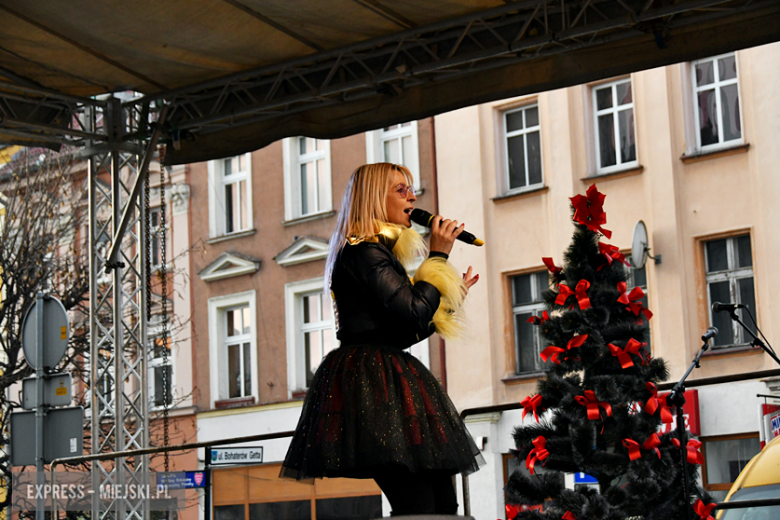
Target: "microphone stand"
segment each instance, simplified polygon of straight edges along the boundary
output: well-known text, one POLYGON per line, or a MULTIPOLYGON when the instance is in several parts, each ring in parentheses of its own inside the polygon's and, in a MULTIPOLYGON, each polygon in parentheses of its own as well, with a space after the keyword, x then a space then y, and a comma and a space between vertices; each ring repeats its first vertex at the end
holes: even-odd
POLYGON ((754 339, 750 344, 755 347, 759 347, 763 349, 769 356, 779 364, 780 364, 780 360, 773 350, 767 347, 765 343, 738 317, 735 309, 728 310, 728 312, 731 319, 741 325, 744 331, 745 331, 754 339))
POLYGON ((702 336, 703 343, 695 358, 679 382, 675 385, 670 393, 667 397, 667 403, 676 406, 677 418, 677 433, 681 448, 681 466, 683 478, 686 508, 685 513, 686 520, 691 520, 691 516, 690 491, 691 485, 689 481, 687 470, 687 457, 685 425, 683 406, 685 403, 684 391, 685 393, 685 381, 694 368, 700 368, 700 359, 703 353, 708 350, 709 346, 708 338, 702 336))

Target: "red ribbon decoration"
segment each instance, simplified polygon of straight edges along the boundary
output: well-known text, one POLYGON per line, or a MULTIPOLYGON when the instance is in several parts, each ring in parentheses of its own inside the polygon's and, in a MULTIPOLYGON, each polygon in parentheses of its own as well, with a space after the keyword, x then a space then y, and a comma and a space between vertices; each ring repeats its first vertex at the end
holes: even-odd
POLYGON ((549 320, 549 316, 546 310, 545 309, 541 318, 537 316, 532 316, 528 319, 526 321, 535 325, 539 325, 544 321, 545 321, 549 320))
POLYGON ((556 364, 560 364, 560 355, 566 350, 556 346, 549 346, 543 350, 540 354, 540 356, 544 362, 547 362, 548 358, 551 358, 551 361, 556 364))
POLYGON ((547 268, 553 275, 557 276, 562 272, 562 268, 555 265, 551 257, 543 257, 542 260, 547 268))
POLYGON ((575 210, 573 220, 587 227, 594 232, 600 232, 607 238, 611 238, 612 232, 602 228, 601 225, 607 223, 606 214, 603 210, 603 206, 605 195, 597 191, 596 184, 592 184, 586 192, 586 196, 579 195, 569 198, 575 210))
POLYGON ((612 412, 611 406, 609 403, 598 401, 595 395, 595 392, 591 390, 584 390, 584 396, 575 396, 575 400, 581 405, 586 406, 588 419, 591 420, 599 419, 601 417, 599 407, 604 408, 607 416, 611 416, 612 412))
MULTIPOLYGON (((704 463, 704 459, 702 454, 699 450, 702 444, 700 441, 693 439, 688 439, 686 446, 686 458, 689 464, 698 464, 700 465, 704 463)), ((678 438, 672 438, 671 442, 677 449, 681 449, 681 444, 678 438)))
POLYGON ((576 336, 572 337, 567 344, 566 350, 571 350, 569 349, 581 347, 588 338, 588 334, 583 334, 576 336))
POLYGON ((590 286, 590 282, 584 279, 579 281, 574 291, 566 285, 562 284, 558 285, 559 294, 556 298, 555 303, 559 305, 564 305, 568 297, 572 295, 576 296, 580 309, 585 310, 591 307, 591 304, 586 292, 590 286))
POLYGON ((698 499, 696 503, 693 506, 694 512, 699 516, 700 520, 714 520, 710 513, 715 507, 717 503, 712 503, 705 505, 701 499, 698 499))
POLYGON ((576 520, 576 517, 571 511, 567 510, 565 514, 562 516, 562 520, 576 520))
POLYGON ((617 357, 623 370, 635 365, 629 354, 634 354, 640 357, 643 366, 645 363, 644 357, 640 351, 640 348, 646 343, 642 343, 632 338, 627 343, 623 349, 611 343, 607 345, 612 355, 617 357))
POLYGON ((673 417, 666 400, 668 394, 660 397, 657 396, 657 388, 655 384, 651 382, 647 382, 646 387, 652 394, 644 406, 644 411, 650 415, 654 415, 656 411, 660 408, 660 414, 661 418, 664 423, 673 423, 673 417))
POLYGON ((599 271, 607 265, 611 265, 613 261, 621 262, 630 268, 631 266, 627 261, 625 255, 621 253, 618 247, 600 242, 598 244, 599 251, 606 259, 607 263, 600 266, 597 270, 599 271))
POLYGON ((641 446, 646 450, 654 449, 659 459, 661 458, 661 454, 658 448, 661 443, 660 439, 656 433, 653 433, 650 437, 649 436, 641 446))
POLYGON ((523 408, 522 420, 526 415, 531 410, 537 423, 539 422, 537 411, 541 406, 542 401, 542 397, 539 393, 534 395, 525 397, 520 403, 523 408))
POLYGON ((622 443, 629 451, 629 457, 631 461, 641 458, 640 446, 638 442, 628 438, 623 439, 622 443))
POLYGON ((534 447, 528 455, 526 461, 526 465, 532 475, 534 472, 534 467, 536 462, 545 460, 549 456, 549 452, 546 449, 546 444, 547 440, 542 436, 539 436, 532 441, 534 447))
POLYGON ((518 515, 521 510, 522 509, 518 506, 513 504, 506 504, 505 508, 506 514, 508 520, 512 520, 518 515))
POLYGON ((654 314, 648 309, 643 307, 641 300, 644 296, 643 290, 639 287, 634 287, 630 293, 626 294, 627 286, 626 282, 618 282, 618 290, 620 295, 617 301, 627 305, 626 309, 638 316, 641 312, 649 320, 654 314))

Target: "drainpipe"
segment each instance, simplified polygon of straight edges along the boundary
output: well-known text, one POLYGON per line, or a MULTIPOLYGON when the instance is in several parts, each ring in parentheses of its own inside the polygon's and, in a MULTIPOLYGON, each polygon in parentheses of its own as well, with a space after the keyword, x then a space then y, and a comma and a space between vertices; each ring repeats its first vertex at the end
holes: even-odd
MULTIPOLYGON (((431 140, 432 166, 432 187, 434 210, 434 214, 439 214, 438 185, 437 155, 435 137, 435 117, 430 117, 431 129, 431 140)), ((446 356, 446 346, 444 338, 439 335, 439 351, 440 363, 441 383, 446 393, 447 390, 447 379, 446 356)))

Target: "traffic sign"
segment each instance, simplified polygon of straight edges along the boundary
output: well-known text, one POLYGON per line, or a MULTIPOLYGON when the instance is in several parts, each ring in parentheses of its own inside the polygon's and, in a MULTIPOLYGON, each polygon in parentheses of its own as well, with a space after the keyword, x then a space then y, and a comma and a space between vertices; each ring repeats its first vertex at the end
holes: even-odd
POLYGON ((23 351, 28 364, 35 369, 56 366, 64 356, 68 343, 69 331, 67 314, 63 305, 58 299, 51 297, 44 297, 43 299, 39 298, 30 308, 25 316, 22 329, 23 351), (38 330, 37 315, 39 301, 43 301, 43 353, 42 360, 38 360, 38 355, 36 351, 38 330))
MULTIPOLYGON (((41 404, 45 406, 67 406, 71 404, 72 398, 71 392, 72 382, 70 373, 59 373, 44 376, 44 387, 43 398, 41 404)), ((23 378, 23 389, 22 408, 26 410, 32 410, 36 408, 38 404, 37 397, 37 377, 23 378)))
MULTIPOLYGON (((46 464, 50 463, 53 459, 78 456, 83 454, 83 435, 84 427, 82 407, 51 409, 44 417, 43 438, 43 457, 46 464)), ((15 466, 36 465, 36 412, 15 412, 11 414, 11 464, 15 466)))

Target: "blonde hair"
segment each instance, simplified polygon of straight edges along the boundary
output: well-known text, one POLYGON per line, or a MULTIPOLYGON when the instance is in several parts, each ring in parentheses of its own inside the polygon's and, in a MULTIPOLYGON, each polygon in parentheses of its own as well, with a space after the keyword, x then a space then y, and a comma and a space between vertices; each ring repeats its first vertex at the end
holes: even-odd
POLYGON ((348 181, 342 200, 335 231, 331 237, 325 271, 325 286, 329 291, 331 275, 336 261, 348 238, 366 239, 374 236, 377 232, 375 221, 378 220, 383 222, 387 220, 385 202, 396 172, 402 173, 405 177, 408 185, 412 185, 413 177, 409 169, 404 166, 390 163, 364 164, 355 170, 348 181))

